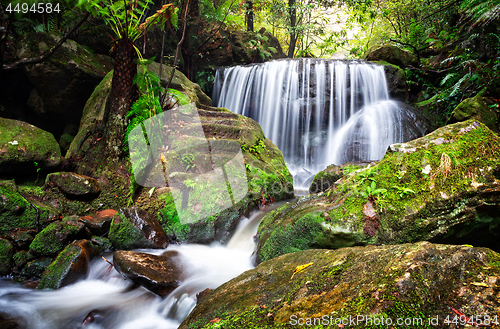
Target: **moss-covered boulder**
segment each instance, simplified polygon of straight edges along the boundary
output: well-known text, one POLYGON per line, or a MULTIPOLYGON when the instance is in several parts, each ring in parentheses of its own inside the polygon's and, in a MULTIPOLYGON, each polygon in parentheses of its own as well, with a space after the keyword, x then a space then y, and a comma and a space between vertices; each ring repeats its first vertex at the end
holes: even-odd
MULTIPOLYGON (((126 181, 131 176, 127 170, 130 165, 126 160, 116 164, 116 169, 102 167, 104 153, 95 151, 95 157, 87 161, 75 160, 79 154, 90 152, 99 146, 99 135, 96 128, 103 118, 105 105, 111 86, 112 73, 108 74, 92 95, 85 108, 79 131, 66 155, 66 162, 78 164, 77 173, 97 177, 101 186, 102 192, 92 203, 91 210, 95 211, 103 207, 119 209, 128 201, 133 201, 134 205, 155 214, 160 213, 159 220, 168 235, 176 238, 180 242, 192 242, 209 243, 213 241, 225 241, 236 227, 242 215, 250 209, 262 204, 263 200, 282 200, 293 196, 293 180, 285 165, 281 152, 270 140, 266 139, 259 124, 253 120, 233 113, 226 109, 210 107, 211 100, 200 89, 198 85, 191 82, 181 73, 176 71, 171 87, 177 88, 181 92, 192 102, 196 104, 204 135, 205 143, 212 146, 219 142, 229 142, 239 147, 244 160, 248 191, 243 200, 239 200, 226 210, 213 212, 193 224, 180 223, 171 190, 160 185, 155 188, 136 188, 133 183, 130 190, 126 181)), ((184 163, 182 168, 178 168, 176 179, 180 184, 191 185, 196 181, 184 174, 188 167, 184 163)), ((201 198, 193 201, 199 208, 211 207, 215 202, 201 198)), ((161 84, 165 87, 171 69, 163 66, 161 84)), ((153 62, 148 69, 159 73, 159 65, 153 62)), ((184 136, 180 134, 179 142, 188 142, 192 140, 192 136, 183 141, 184 136)), ((203 173, 196 168, 189 173, 203 173)))
POLYGON ((320 194, 304 197, 265 216, 259 227, 258 258, 265 260, 287 253, 312 248, 336 248, 369 244, 395 244, 425 240, 442 243, 472 244, 500 250, 498 245, 500 218, 498 210, 500 205, 500 138, 483 124, 472 120, 443 127, 421 138, 402 144, 393 144, 383 159, 375 165, 355 171, 340 180, 334 188, 320 194))
POLYGON ((162 249, 168 247, 168 239, 163 229, 158 221, 150 214, 146 211, 140 208, 133 207, 131 208, 122 208, 114 215, 108 235, 111 242, 116 249, 120 249, 127 250, 139 248, 153 248, 162 249))
POLYGON ((60 219, 60 215, 58 211, 49 205, 33 199, 26 195, 19 193, 18 188, 13 181, 0 181, 0 234, 6 234, 12 230, 16 231, 20 229, 34 230, 43 227, 48 221, 60 219))
POLYGON ((58 187, 61 191, 70 197, 95 197, 99 194, 101 190, 99 184, 97 180, 91 177, 83 175, 79 175, 71 172, 59 172, 55 173, 52 173, 47 176, 45 183, 46 186, 54 187, 58 187))
POLYGON ((357 169, 368 166, 370 163, 347 163, 342 165, 330 165, 323 170, 317 173, 314 177, 309 188, 309 193, 312 194, 322 192, 333 186, 335 182, 344 176, 357 169))
POLYGON ((178 252, 173 250, 167 251, 161 255, 153 255, 145 253, 130 251, 122 251, 116 251, 113 255, 113 263, 116 270, 137 284, 141 285, 153 292, 164 297, 178 287, 180 283, 182 274, 181 267, 177 259, 178 252))
POLYGON ((92 257, 98 255, 101 251, 98 247, 87 240, 77 240, 65 247, 63 251, 61 251, 57 257, 47 268, 43 274, 37 289, 57 289, 73 283, 86 276, 89 263, 92 257))
POLYGON ((40 256, 56 256, 64 249, 67 244, 76 239, 83 233, 84 224, 80 222, 71 220, 72 221, 61 221, 52 223, 45 228, 38 234, 35 237, 33 241, 30 245, 30 252, 35 255, 40 256))
POLYGON ((454 109, 448 122, 453 123, 464 121, 471 119, 477 120, 481 122, 487 126, 493 131, 498 132, 498 115, 496 111, 488 106, 482 96, 478 95, 472 98, 468 98, 464 100, 454 109))
MULTIPOLYGON (((83 108, 88 98, 104 76, 112 69, 112 63, 109 57, 92 53, 72 40, 66 40, 60 48, 50 57, 41 63, 24 66, 25 70, 34 87, 28 103, 36 115, 41 127, 53 133, 59 138, 69 125, 78 126, 83 108)), ((17 45, 19 58, 33 58, 49 50, 60 40, 60 36, 47 33, 30 33, 17 45)))
POLYGON ((21 271, 21 276, 27 279, 36 279, 34 280, 40 279, 48 266, 52 263, 53 259, 54 258, 50 258, 44 257, 46 258, 36 259, 32 260, 27 263, 26 264, 21 271))
POLYGON ((6 275, 10 273, 11 272, 12 264, 12 257, 14 253, 14 247, 12 243, 8 240, 6 239, 0 238, 0 276, 6 275))
POLYGON ((388 45, 377 48, 369 51, 365 58, 366 60, 371 61, 384 61, 395 65, 404 67, 405 66, 418 65, 417 57, 410 52, 404 50, 395 46, 388 45))
POLYGON ((52 134, 25 122, 10 119, 0 118, 0 174, 11 174, 36 175, 39 170, 47 170, 56 168, 61 162, 61 153, 59 145, 52 134))
POLYGON ((498 278, 500 274, 500 255, 486 248, 432 244, 427 242, 379 247, 374 246, 345 248, 338 250, 310 250, 286 255, 267 261, 224 284, 210 293, 198 304, 181 325, 179 329, 210 328, 290 328, 300 326, 319 328, 355 327, 359 328, 400 327, 419 328, 444 328, 450 326, 445 320, 459 320, 461 313, 470 318, 493 321, 497 317, 500 304, 498 297, 498 278), (309 265, 302 270, 293 274, 301 265, 309 265))

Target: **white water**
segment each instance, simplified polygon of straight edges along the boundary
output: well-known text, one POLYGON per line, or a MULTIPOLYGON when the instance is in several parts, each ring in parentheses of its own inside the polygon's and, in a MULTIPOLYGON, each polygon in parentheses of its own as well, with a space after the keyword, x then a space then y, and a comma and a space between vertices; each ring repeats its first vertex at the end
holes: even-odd
MULTIPOLYGON (((9 281, 0 279, 0 312, 20 320, 29 329, 59 329, 78 328, 101 329, 164 329, 177 328, 183 320, 196 305, 196 294, 207 288, 214 289, 245 271, 253 268, 252 254, 255 248, 253 238, 257 231, 258 225, 264 213, 259 211, 252 214, 249 219, 243 219, 233 236, 226 246, 215 243, 209 246, 203 245, 170 245, 167 250, 178 250, 184 278, 180 286, 164 299, 141 287, 132 290, 132 282, 124 278, 99 257, 92 262, 87 278, 76 283, 54 291, 41 291, 24 288, 9 281), (92 311, 96 312, 96 320, 89 324, 81 325, 85 318, 92 311)), ((138 251, 154 254, 161 254, 166 250, 140 250, 138 251)), ((283 201, 268 207, 267 212, 285 203, 283 201)), ((112 256, 108 254, 107 259, 112 261, 112 256)))
POLYGON ((213 101, 215 105, 252 118, 259 122, 263 129, 265 135, 273 141, 283 153, 289 170, 294 176, 294 186, 300 186, 310 176, 323 169, 330 164, 340 164, 350 161, 365 161, 380 160, 390 144, 406 141, 420 136, 404 136, 400 112, 397 103, 390 100, 383 66, 359 61, 344 61, 312 59, 270 61, 263 64, 222 68, 217 71, 214 86, 213 101))

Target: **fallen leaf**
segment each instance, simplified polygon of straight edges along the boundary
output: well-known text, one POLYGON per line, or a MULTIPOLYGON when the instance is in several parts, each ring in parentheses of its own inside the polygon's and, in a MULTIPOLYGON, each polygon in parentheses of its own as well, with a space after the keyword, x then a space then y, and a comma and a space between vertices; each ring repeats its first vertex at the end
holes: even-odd
POLYGON ((212 323, 218 323, 222 320, 220 318, 216 318, 214 319, 213 319, 209 322, 212 323))
POLYGON ((471 284, 476 286, 487 287, 489 286, 485 283, 481 282, 472 282, 471 284))
POLYGON ((294 271, 291 278, 292 279, 296 273, 303 271, 304 269, 312 265, 313 264, 312 262, 307 264, 297 266, 294 271))

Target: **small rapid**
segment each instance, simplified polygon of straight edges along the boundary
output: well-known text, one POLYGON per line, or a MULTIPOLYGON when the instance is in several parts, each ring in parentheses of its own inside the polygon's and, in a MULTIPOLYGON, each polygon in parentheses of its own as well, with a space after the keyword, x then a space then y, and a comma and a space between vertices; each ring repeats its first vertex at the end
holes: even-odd
MULTIPOLYGON (((6 278, 0 278, 0 314, 6 314, 8 318, 14 318, 26 329, 59 329, 78 328, 101 329, 164 329, 177 328, 196 305, 196 295, 207 288, 214 289, 245 271, 253 268, 254 262, 252 256, 256 247, 254 237, 261 219, 268 212, 286 203, 282 201, 266 207, 265 211, 256 211, 248 218, 243 218, 231 239, 224 245, 217 243, 206 245, 187 244, 183 245, 172 245, 163 250, 151 249, 137 251, 158 255, 168 250, 176 250, 179 254, 179 261, 183 270, 183 280, 179 287, 163 299, 142 287, 137 287, 129 280, 120 275, 111 265, 99 257, 93 260, 86 278, 76 283, 57 290, 35 290, 23 287, 6 278)), ((112 254, 106 254, 105 259, 112 261, 112 254)))

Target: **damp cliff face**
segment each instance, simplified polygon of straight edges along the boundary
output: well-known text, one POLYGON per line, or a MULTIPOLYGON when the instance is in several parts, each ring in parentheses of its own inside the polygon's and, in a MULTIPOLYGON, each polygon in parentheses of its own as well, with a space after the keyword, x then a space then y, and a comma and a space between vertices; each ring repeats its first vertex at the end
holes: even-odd
MULTIPOLYGON (((273 61, 258 65, 221 68, 217 73, 214 86, 213 102, 218 106, 252 118, 260 123, 266 136, 272 140, 282 151, 290 170, 296 174, 301 170, 315 173, 332 163, 339 164, 349 161, 365 161, 380 160, 390 144, 407 141, 423 136, 427 129, 426 121, 412 109, 390 100, 383 66, 359 61, 330 61, 319 59, 298 59, 273 61)), ((300 179, 296 179, 295 183, 301 185, 300 179)))

